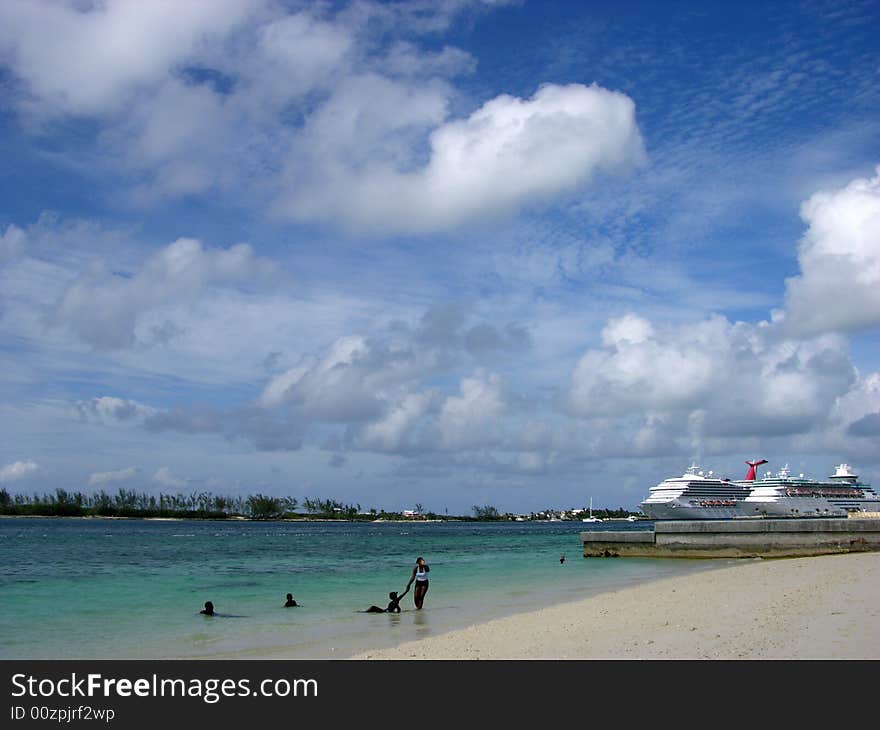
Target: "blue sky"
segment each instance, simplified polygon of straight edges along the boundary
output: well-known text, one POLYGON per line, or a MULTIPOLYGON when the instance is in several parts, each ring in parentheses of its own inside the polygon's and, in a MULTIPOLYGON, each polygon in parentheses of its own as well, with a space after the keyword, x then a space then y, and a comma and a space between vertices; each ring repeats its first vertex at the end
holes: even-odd
POLYGON ((468 512, 474 503, 521 511, 588 505, 634 508, 651 485, 692 463, 738 478, 748 458, 822 477, 846 460, 866 479, 880 482, 880 97, 876 4, 870 2, 744 3, 407 2, 30 2, 7 0, 0 7, 0 481, 9 491, 108 490, 321 496, 378 508, 468 512))

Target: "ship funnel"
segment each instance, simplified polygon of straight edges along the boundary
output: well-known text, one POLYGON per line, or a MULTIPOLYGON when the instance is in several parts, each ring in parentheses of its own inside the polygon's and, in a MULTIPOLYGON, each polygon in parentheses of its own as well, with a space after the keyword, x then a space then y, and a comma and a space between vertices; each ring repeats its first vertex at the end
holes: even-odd
POLYGON ((756 478, 756 468, 761 465, 768 463, 767 460, 762 459, 755 461, 746 461, 745 463, 750 467, 745 478, 746 481, 754 481, 756 478))

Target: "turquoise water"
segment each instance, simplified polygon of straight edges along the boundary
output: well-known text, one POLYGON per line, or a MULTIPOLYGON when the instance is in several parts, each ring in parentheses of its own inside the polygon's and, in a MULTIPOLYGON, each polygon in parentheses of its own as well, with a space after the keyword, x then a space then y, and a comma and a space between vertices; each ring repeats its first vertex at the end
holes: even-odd
MULTIPOLYGON (((579 532, 602 526, 577 522, 467 523, 250 522, 11 518, 0 521, 0 658, 209 658, 220 657, 335 658, 461 627, 499 616, 576 599, 636 583, 712 567, 723 561, 583 558, 579 532), (401 601, 402 614, 361 614, 371 603, 385 607, 389 590, 403 591, 416 557, 422 555, 431 567, 430 586, 423 611, 414 611, 411 592, 401 601), (222 616, 210 618, 197 614, 207 599, 222 616), (293 593, 301 607, 283 609, 286 592, 293 593)), ((614 523, 614 529, 646 529, 651 523, 614 523)))

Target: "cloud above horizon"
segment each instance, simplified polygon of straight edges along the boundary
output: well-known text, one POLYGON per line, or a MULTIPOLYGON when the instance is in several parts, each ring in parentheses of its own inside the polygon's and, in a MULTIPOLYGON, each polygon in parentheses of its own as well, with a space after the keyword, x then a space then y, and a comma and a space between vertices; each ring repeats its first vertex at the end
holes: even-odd
POLYGON ((875 65, 877 9, 863 4, 715 7, 711 13, 670 14, 647 0, 623 6, 567 2, 219 0, 8 1, 0 4, 0 142, 6 164, 0 178, 0 378, 1 463, 21 484, 191 488, 347 490, 346 499, 377 491, 392 501, 449 491, 471 505, 503 492, 523 501, 582 491, 585 471, 610 492, 702 454, 794 453, 806 461, 841 455, 880 474, 876 443, 880 405, 880 168, 875 65), (743 35, 725 33, 734 17, 743 35))
POLYGON ((377 79, 357 79, 305 127, 301 139, 295 142, 288 188, 276 205, 276 212, 301 221, 330 220, 341 215, 349 225, 382 232, 429 232, 456 227, 468 220, 493 216, 570 193, 599 173, 618 174, 645 162, 644 146, 635 118, 635 106, 629 97, 597 86, 544 84, 529 100, 503 95, 490 100, 465 119, 442 122, 445 104, 438 95, 425 97, 411 92, 403 98, 394 98, 398 90, 377 79), (383 142, 385 135, 407 127, 430 129, 428 163, 408 171, 414 162, 383 142), (339 119, 358 119, 358 128, 337 129, 339 119), (365 118, 375 129, 365 139, 365 118), (400 108, 406 106, 408 115, 401 119, 400 108))
MULTIPOLYGON (((101 261, 96 261, 65 289, 49 319, 54 326, 67 326, 87 343, 98 349, 128 348, 136 342, 139 322, 148 314, 166 312, 171 305, 197 300, 207 288, 261 279, 268 281, 274 272, 274 266, 264 259, 257 258, 248 244, 238 244, 228 249, 206 250, 198 240, 181 238, 157 252, 136 272, 129 274, 114 273, 101 261)), ((173 322, 166 319, 154 324, 151 331, 152 338, 160 340, 174 335, 178 331, 173 322)))
POLYGON ((137 467, 126 467, 128 468, 105 472, 96 472, 90 475, 88 483, 92 486, 111 484, 128 481, 134 478, 140 471, 137 467))
POLYGON ((0 469, 0 483, 6 483, 20 480, 34 474, 38 471, 39 467, 35 461, 29 459, 24 461, 17 461, 6 465, 0 469))
POLYGON ((801 216, 809 227, 799 245, 798 256, 801 274, 786 280, 786 309, 778 317, 787 331, 801 336, 830 331, 850 331, 880 326, 880 166, 873 178, 852 180, 845 188, 816 192, 801 207, 801 216))
POLYGON ((221 191, 240 203, 266 207, 282 219, 329 224, 374 233, 423 233, 454 229, 467 221, 508 214, 532 205, 544 205, 589 183, 597 174, 624 174, 646 160, 631 98, 596 85, 544 83, 529 99, 499 93, 462 118, 450 118, 450 107, 461 105, 450 79, 473 71, 474 61, 465 51, 449 46, 430 52, 416 45, 419 34, 436 32, 427 19, 443 28, 468 2, 418 9, 364 2, 337 9, 309 5, 289 14, 271 3, 225 2, 137 3, 115 0, 91 7, 13 1, 0 7, 0 58, 14 71, 17 82, 9 101, 19 113, 34 119, 38 130, 65 116, 88 118, 98 125, 93 147, 84 148, 91 166, 138 180, 130 192, 132 202, 151 207, 163 200, 221 191), (384 26, 379 53, 367 31, 384 26), (414 39, 405 41, 395 37, 408 29, 414 39), (173 6, 175 23, 163 22, 173 6))

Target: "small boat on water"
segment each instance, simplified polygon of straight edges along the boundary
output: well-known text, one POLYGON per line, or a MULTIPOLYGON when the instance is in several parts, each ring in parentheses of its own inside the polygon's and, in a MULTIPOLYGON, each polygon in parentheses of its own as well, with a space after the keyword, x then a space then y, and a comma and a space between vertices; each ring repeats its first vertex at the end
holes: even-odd
POLYGON ((603 522, 602 518, 594 517, 592 511, 592 497, 590 498, 589 515, 587 518, 582 518, 582 522, 603 522))

